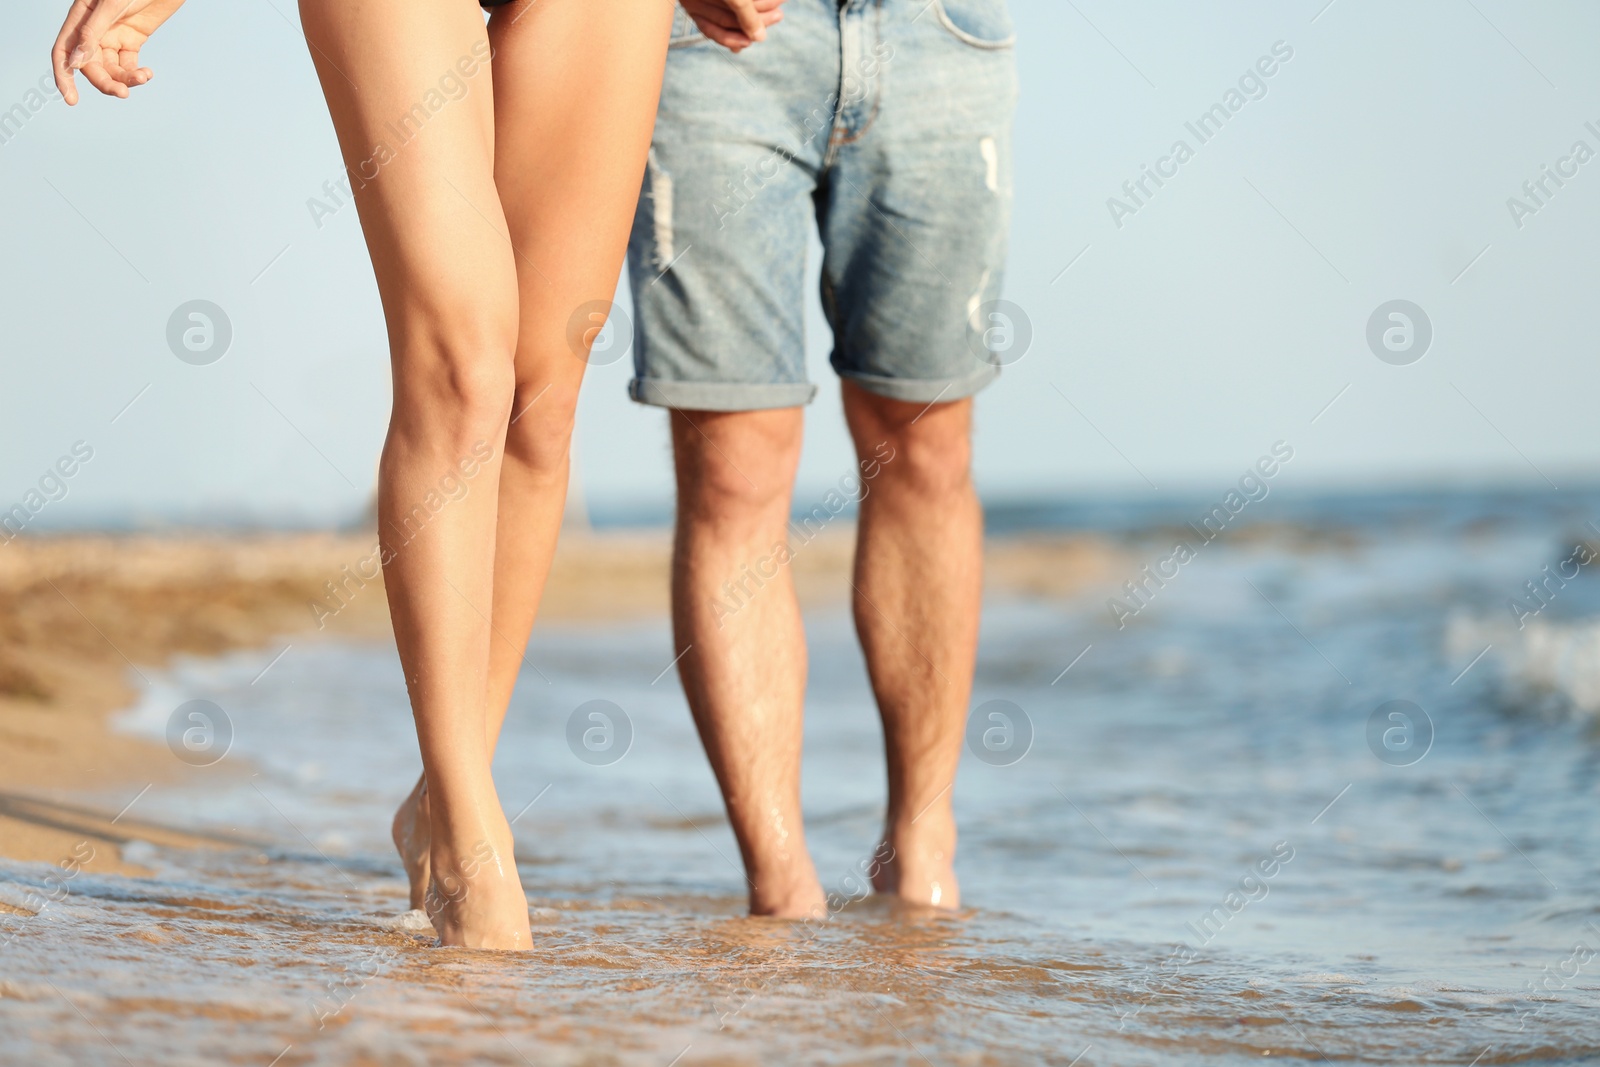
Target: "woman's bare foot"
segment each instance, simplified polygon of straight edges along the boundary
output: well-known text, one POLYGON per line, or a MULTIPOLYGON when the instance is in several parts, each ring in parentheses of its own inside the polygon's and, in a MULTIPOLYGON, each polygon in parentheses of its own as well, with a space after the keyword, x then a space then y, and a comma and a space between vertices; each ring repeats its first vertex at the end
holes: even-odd
POLYGON ((429 807, 425 776, 420 776, 416 786, 396 811, 392 825, 392 837, 408 877, 410 908, 414 910, 423 909, 429 880, 429 856, 431 840, 429 807))
POLYGON ((496 804, 486 825, 446 832, 435 811, 428 860, 429 878, 424 905, 442 945, 506 951, 528 950, 532 944, 527 900, 514 861, 510 828, 496 804))
POLYGON ((876 854, 882 857, 872 881, 878 893, 894 895, 908 903, 951 909, 959 908, 959 889, 953 867, 956 844, 955 819, 948 803, 936 802, 913 820, 903 823, 892 819, 876 854))

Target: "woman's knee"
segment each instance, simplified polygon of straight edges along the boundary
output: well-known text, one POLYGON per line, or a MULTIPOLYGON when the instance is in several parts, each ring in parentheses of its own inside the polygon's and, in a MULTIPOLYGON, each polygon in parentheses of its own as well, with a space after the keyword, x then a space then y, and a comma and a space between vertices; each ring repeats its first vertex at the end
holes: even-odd
POLYGON ((507 311, 480 303, 465 302, 451 311, 413 314, 400 333, 395 353, 395 414, 398 421, 452 437, 500 440, 510 417, 516 386, 514 364, 516 325, 514 304, 507 311))
POLYGON ((573 385, 520 380, 516 385, 512 414, 506 441, 506 456, 538 473, 556 475, 564 471, 569 457, 578 399, 578 388, 573 385))

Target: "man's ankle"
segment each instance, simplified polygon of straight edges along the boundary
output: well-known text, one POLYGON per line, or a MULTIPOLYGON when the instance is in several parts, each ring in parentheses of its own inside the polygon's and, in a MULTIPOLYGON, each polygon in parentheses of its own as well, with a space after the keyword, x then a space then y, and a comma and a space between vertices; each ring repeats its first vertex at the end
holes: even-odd
POLYGON ((791 918, 804 918, 825 904, 825 896, 812 864, 808 860, 803 865, 783 870, 752 872, 749 897, 751 914, 791 918))

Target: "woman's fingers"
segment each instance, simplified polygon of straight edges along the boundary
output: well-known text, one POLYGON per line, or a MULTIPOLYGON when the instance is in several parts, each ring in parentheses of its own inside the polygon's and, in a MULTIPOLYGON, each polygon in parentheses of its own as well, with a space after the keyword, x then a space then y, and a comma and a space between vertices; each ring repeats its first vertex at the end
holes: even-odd
POLYGON ((725 30, 737 31, 738 25, 736 18, 716 0, 682 0, 682 5, 701 29, 705 31, 712 26, 725 30))
POLYGON ((786 0, 682 0, 682 6, 697 20, 708 20, 726 28, 743 29, 747 14, 734 5, 739 4, 754 12, 756 16, 766 17, 780 10, 786 0))
POLYGON ((702 28, 706 36, 714 42, 735 53, 741 52, 753 43, 749 38, 736 31, 731 31, 715 26, 706 26, 702 28))
POLYGON ((712 41, 736 53, 741 51, 752 43, 737 27, 728 16, 726 11, 711 0, 682 0, 683 6, 701 32, 712 41))
MULTIPOLYGON (((97 54, 94 58, 83 64, 79 69, 92 86, 104 94, 124 98, 128 97, 128 86, 122 81, 114 77, 101 54, 97 54)), ((114 51, 102 54, 107 57, 115 57, 114 51)))
POLYGON ((87 0, 74 0, 52 49, 52 68, 56 85, 68 105, 74 105, 78 98, 71 60, 80 41, 82 27, 92 10, 87 0))
POLYGON ((89 0, 92 8, 82 25, 78 49, 69 60, 69 65, 80 65, 72 60, 81 53, 84 63, 89 62, 102 47, 103 39, 111 29, 134 5, 134 0, 89 0))
MULTIPOLYGON (((130 27, 129 20, 150 21, 150 0, 74 0, 52 51, 52 68, 57 87, 68 104, 76 104, 78 97, 74 74, 79 70, 93 87, 106 95, 127 98, 129 88, 144 84, 151 78, 152 72, 138 64, 139 45, 150 30, 130 27), (124 47, 131 40, 134 47, 124 47)), ((167 10, 155 13, 153 25, 160 25, 182 2, 155 5, 167 10)))
POLYGON ((765 39, 765 24, 761 13, 756 6, 756 0, 721 0, 722 4, 735 16, 739 30, 750 40, 759 42, 765 39))
POLYGON ((141 68, 138 62, 138 48, 122 48, 116 54, 116 68, 111 71, 112 75, 130 88, 143 84, 149 79, 150 71, 146 68, 141 68))
MULTIPOLYGON (((742 21, 740 13, 730 8, 730 0, 684 0, 683 5, 703 33, 714 42, 736 53, 748 47, 757 40, 742 21)), ((773 26, 784 18, 780 9, 784 0, 747 0, 762 27, 773 26)))
MULTIPOLYGON (((704 16, 697 16, 695 20, 703 26, 708 22, 725 30, 747 36, 741 23, 730 13, 724 9, 712 7, 704 16)), ((759 16, 765 26, 771 26, 784 19, 781 10, 774 9, 759 16)))

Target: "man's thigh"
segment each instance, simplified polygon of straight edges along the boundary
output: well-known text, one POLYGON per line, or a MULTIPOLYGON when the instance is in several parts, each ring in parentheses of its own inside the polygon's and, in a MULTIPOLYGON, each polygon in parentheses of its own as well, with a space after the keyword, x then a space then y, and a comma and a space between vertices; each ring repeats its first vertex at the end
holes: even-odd
POLYGON ((816 390, 805 378, 803 320, 806 251, 816 179, 829 139, 839 70, 837 9, 831 0, 788 0, 785 19, 763 42, 734 57, 699 35, 680 11, 669 56, 658 118, 629 248, 629 268, 636 313, 635 378, 629 388, 634 400, 667 407, 715 411, 787 407, 807 403, 816 390))
POLYGON ((1005 262, 1012 193, 1011 141, 1016 88, 1010 21, 1004 0, 883 0, 880 18, 862 24, 862 50, 880 54, 879 68, 825 167, 818 207, 824 246, 823 301, 836 338, 831 362, 839 375, 880 396, 925 404, 971 396, 995 378, 999 361, 986 345, 1005 324, 994 318, 1005 262))

